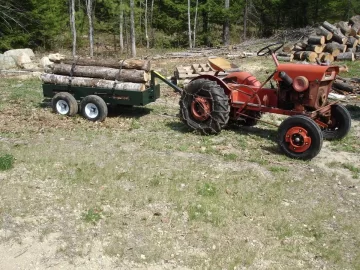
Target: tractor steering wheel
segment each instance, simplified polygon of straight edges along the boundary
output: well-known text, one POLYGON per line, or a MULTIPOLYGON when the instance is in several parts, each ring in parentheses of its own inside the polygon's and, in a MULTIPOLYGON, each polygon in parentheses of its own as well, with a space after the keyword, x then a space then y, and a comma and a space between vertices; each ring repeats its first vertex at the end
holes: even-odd
POLYGON ((284 43, 279 42, 277 43, 271 44, 261 49, 257 52, 257 56, 261 56, 270 55, 273 53, 274 53, 284 46, 284 43), (271 49, 271 47, 275 46, 278 45, 280 45, 274 48, 276 49, 271 49), (266 50, 267 50, 266 52, 262 52, 266 50))

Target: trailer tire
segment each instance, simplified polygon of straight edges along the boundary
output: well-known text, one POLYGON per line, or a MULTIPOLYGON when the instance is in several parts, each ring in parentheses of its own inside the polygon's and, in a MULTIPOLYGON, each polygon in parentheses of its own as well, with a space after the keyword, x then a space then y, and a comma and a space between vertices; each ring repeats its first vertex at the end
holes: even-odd
POLYGON ((280 125, 278 129, 278 143, 279 147, 288 157, 296 159, 309 160, 315 157, 320 151, 322 147, 323 139, 322 133, 318 125, 310 118, 306 116, 302 115, 295 115, 289 117, 283 121, 280 125))
POLYGON ((342 105, 340 104, 336 104, 331 106, 331 116, 333 123, 333 125, 327 128, 322 130, 323 135, 324 139, 329 140, 339 140, 343 138, 349 133, 351 126, 351 116, 347 109, 342 105))
POLYGON ((222 128, 226 126, 229 120, 229 114, 230 110, 229 99, 224 90, 217 82, 206 79, 198 79, 189 83, 182 93, 179 104, 180 104, 180 117, 182 121, 191 128, 200 132, 205 135, 221 133, 222 128))
POLYGON ((60 92, 55 95, 52 99, 52 108, 54 113, 57 113, 62 115, 73 116, 78 113, 78 104, 74 96, 67 92, 60 92))
POLYGON ((81 115, 85 118, 91 121, 97 121, 101 122, 102 121, 107 117, 108 113, 108 109, 107 105, 104 100, 100 97, 96 95, 91 95, 87 96, 82 100, 80 104, 81 110, 81 115))

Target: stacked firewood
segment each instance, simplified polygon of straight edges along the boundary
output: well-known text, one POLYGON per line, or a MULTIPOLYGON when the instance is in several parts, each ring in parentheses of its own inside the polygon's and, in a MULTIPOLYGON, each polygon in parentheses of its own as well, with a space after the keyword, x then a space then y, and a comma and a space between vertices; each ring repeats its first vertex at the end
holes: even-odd
POLYGON ((117 90, 126 90, 141 91, 145 90, 150 78, 149 72, 150 68, 150 61, 144 60, 126 59, 128 60, 107 60, 81 59, 63 59, 53 64, 46 67, 45 73, 41 75, 41 78, 44 83, 58 84, 62 84, 74 86, 106 88, 117 90))
POLYGON ((314 32, 302 41, 294 44, 286 44, 283 48, 283 52, 278 53, 279 60, 288 61, 296 60, 296 61, 323 62, 329 62, 347 60, 353 61, 356 59, 360 59, 360 15, 353 16, 348 22, 341 21, 335 24, 332 24, 326 21, 321 24, 314 32))

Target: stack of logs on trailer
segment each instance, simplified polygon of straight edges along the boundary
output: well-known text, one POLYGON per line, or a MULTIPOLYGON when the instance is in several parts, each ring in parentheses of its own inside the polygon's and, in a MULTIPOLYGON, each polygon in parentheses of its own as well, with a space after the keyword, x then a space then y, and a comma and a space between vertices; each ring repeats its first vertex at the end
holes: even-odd
POLYGON ((356 15, 351 18, 348 23, 343 21, 335 24, 332 24, 326 21, 319 26, 313 34, 309 36, 302 42, 298 42, 294 44, 287 44, 283 47, 283 51, 278 54, 279 60, 286 61, 303 61, 316 62, 317 60, 321 62, 329 62, 347 60, 353 61, 356 59, 360 59, 360 15, 356 15))
POLYGON ((124 60, 107 60, 85 59, 76 58, 78 59, 64 59, 59 62, 47 67, 44 74, 41 75, 41 78, 44 83, 68 85, 74 86, 106 88, 117 90, 125 90, 142 91, 147 88, 150 78, 150 61, 130 59, 124 60))

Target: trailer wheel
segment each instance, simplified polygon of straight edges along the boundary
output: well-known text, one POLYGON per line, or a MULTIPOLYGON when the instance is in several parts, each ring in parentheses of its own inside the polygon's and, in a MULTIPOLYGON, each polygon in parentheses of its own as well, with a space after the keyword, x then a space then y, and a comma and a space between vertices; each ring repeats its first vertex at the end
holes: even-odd
POLYGON ((301 115, 296 115, 288 118, 283 121, 280 125, 278 131, 278 143, 280 148, 287 156, 292 158, 305 160, 309 160, 315 157, 320 151, 322 147, 323 139, 322 133, 319 127, 311 118, 301 115))
POLYGON ((88 96, 87 96, 82 100, 80 104, 81 108, 81 113, 83 117, 91 121, 102 121, 107 117, 108 113, 108 108, 104 100, 100 97, 96 95, 90 95, 88 96))
POLYGON ((192 129, 199 131, 203 134, 218 134, 224 126, 228 123, 230 109, 228 96, 224 92, 223 88, 214 81, 203 79, 199 79, 191 82, 189 84, 184 90, 180 99, 180 119, 192 129))
POLYGON ((336 104, 331 107, 331 125, 327 128, 322 130, 323 135, 324 139, 331 140, 338 140, 343 138, 349 133, 351 126, 351 118, 350 114, 346 108, 342 105, 340 104, 336 104))
POLYGON ((60 92, 55 95, 52 99, 52 106, 53 112, 63 115, 73 116, 73 115, 77 114, 78 110, 78 104, 74 96, 67 92, 60 92))

